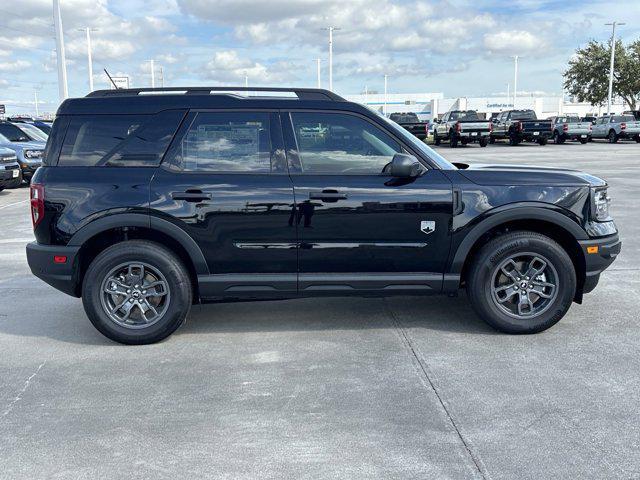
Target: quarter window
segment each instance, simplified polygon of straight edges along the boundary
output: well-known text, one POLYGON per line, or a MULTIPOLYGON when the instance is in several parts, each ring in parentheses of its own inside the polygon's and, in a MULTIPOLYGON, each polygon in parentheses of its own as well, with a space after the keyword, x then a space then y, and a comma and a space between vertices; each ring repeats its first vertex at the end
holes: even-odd
POLYGON ((271 171, 271 152, 270 117, 269 113, 253 112, 199 112, 182 140, 177 152, 175 163, 178 168, 188 171, 267 173, 271 171))
POLYGON ((158 166, 184 115, 184 111, 173 110, 161 112, 154 115, 71 115, 58 164, 64 166, 90 166, 141 167, 158 166))
POLYGON ((364 174, 377 175, 382 173, 384 168, 392 159, 394 154, 402 151, 400 144, 382 130, 359 117, 351 115, 328 113, 314 113, 300 112, 291 114, 292 121, 297 147, 300 165, 291 165, 292 173, 317 174, 364 174))

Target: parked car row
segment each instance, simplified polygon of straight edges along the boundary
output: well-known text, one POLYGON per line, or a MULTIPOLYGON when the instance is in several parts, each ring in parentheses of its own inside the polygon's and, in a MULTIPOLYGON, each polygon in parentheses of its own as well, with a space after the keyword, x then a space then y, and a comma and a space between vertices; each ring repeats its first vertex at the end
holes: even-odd
POLYGON ((48 137, 46 130, 46 122, 30 121, 23 120, 15 121, 8 120, 0 122, 0 190, 7 188, 15 188, 19 186, 25 181, 29 182, 36 170, 41 165, 46 142, 48 137), (38 123, 43 124, 38 127, 38 123))
POLYGON ((448 112, 440 119, 436 119, 430 127, 428 122, 420 122, 416 113, 391 114, 390 119, 398 123, 421 140, 426 138, 425 130, 432 135, 434 144, 439 145, 445 141, 451 148, 477 142, 482 148, 497 141, 507 141, 512 147, 528 141, 543 146, 551 139, 557 144, 562 144, 568 141, 576 141, 585 144, 594 139, 603 139, 615 144, 618 140, 634 140, 640 144, 640 111, 629 111, 619 115, 609 115, 598 117, 581 117, 571 115, 555 116, 544 120, 538 119, 534 110, 510 110, 502 112, 490 120, 482 120, 474 110, 453 110, 448 112))

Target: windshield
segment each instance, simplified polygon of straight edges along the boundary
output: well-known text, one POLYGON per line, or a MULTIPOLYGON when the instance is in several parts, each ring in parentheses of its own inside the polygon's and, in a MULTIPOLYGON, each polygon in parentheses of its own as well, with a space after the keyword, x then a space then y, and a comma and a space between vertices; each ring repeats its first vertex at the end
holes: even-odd
POLYGON ((14 125, 7 123, 2 123, 0 126, 0 134, 4 137, 11 142, 27 142, 32 140, 27 134, 20 129, 14 125))
POLYGON ((479 120, 477 113, 478 112, 472 111, 462 111, 458 112, 451 112, 450 116, 450 120, 479 120))
POLYGON ((50 134, 52 127, 51 125, 43 123, 38 124, 34 125, 48 136, 50 134))
POLYGON ((628 122, 633 121, 635 120, 633 116, 629 115, 622 115, 620 116, 616 116, 612 118, 612 122, 628 122))
POLYGON ((391 116, 390 114, 390 119, 398 123, 417 123, 419 122, 419 118, 414 114, 392 114, 391 116))
POLYGON ((513 111, 511 114, 510 119, 515 120, 536 120, 536 118, 535 114, 533 110, 526 110, 524 111, 513 111))
POLYGON ((28 134, 29 136, 35 140, 38 140, 46 142, 49 136, 41 130, 34 126, 30 124, 20 124, 15 126, 19 128, 24 132, 28 134))
POLYGON ((376 112, 380 118, 384 120, 396 135, 400 137, 414 148, 422 153, 436 164, 440 169, 447 170, 457 170, 457 167, 456 167, 416 137, 404 129, 398 127, 396 123, 376 112))

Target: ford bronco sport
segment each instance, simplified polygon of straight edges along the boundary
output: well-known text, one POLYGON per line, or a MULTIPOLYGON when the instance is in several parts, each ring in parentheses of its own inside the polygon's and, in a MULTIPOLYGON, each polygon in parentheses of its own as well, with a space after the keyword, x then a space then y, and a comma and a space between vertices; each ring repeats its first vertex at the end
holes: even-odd
POLYGON ((105 336, 125 344, 155 343, 173 333, 185 320, 192 303, 354 295, 377 297, 395 295, 454 294, 465 287, 475 312, 492 326, 507 333, 534 333, 550 327, 597 285, 600 273, 612 263, 622 246, 610 215, 606 182, 598 178, 572 170, 528 167, 451 164, 403 128, 360 105, 321 89, 174 88, 96 91, 83 98, 66 100, 60 107, 45 152, 43 166, 37 170, 31 185, 31 211, 36 241, 26 247, 31 272, 56 288, 82 300, 89 319, 105 336))

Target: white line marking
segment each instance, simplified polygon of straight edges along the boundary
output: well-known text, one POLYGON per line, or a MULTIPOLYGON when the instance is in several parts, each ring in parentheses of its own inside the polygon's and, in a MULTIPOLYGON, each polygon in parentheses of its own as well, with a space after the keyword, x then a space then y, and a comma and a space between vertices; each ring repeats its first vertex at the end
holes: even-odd
POLYGON ((9 405, 3 413, 1 417, 4 417, 10 413, 17 402, 21 400, 22 396, 28 388, 31 381, 39 372, 46 363, 46 360, 38 366, 36 370, 26 381, 19 393, 9 405))
POLYGON ((8 204, 6 205, 0 206, 0 209, 3 209, 12 206, 27 202, 29 201, 29 199, 25 199, 25 200, 8 204))
POLYGON ((35 240, 35 237, 26 237, 22 238, 18 238, 0 239, 0 244, 22 243, 27 243, 35 240))

